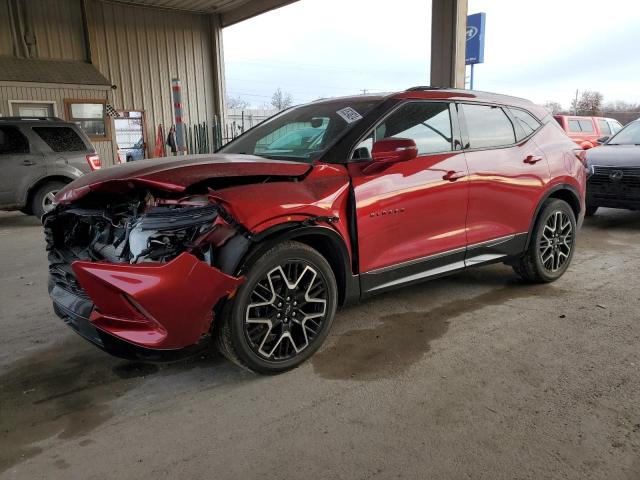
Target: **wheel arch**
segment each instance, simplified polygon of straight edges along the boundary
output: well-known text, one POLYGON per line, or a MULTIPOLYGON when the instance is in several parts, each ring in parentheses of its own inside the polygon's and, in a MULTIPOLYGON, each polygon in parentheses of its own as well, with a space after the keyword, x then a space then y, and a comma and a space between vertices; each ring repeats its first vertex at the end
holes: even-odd
POLYGON ((252 257, 268 250, 275 245, 284 241, 295 241, 305 244, 319 252, 329 263, 335 276, 338 289, 338 305, 343 305, 354 302, 359 297, 360 291, 358 277, 352 274, 350 256, 346 243, 339 233, 329 227, 318 225, 309 226, 295 223, 277 225, 259 234, 253 239, 253 243, 244 254, 237 259, 235 270, 239 269, 252 257))
POLYGON ((74 178, 62 175, 49 175, 51 176, 46 176, 39 179, 33 184, 28 188, 25 200, 25 208, 30 210, 33 197, 40 187, 46 183, 52 181, 60 181, 68 184, 74 180, 74 178))
POLYGON ((550 188, 540 200, 537 206, 528 231, 527 240, 525 247, 525 251, 529 247, 534 228, 541 212, 544 204, 549 199, 554 198, 562 200, 569 204, 576 218, 577 222, 582 211, 582 203, 577 188, 569 184, 559 184, 550 188))

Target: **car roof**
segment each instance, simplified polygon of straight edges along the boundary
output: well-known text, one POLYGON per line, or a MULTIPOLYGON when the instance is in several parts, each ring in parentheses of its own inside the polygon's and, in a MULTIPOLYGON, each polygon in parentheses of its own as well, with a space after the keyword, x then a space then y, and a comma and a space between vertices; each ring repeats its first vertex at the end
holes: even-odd
POLYGON ((64 120, 57 117, 0 117, 0 124, 9 124, 32 125, 55 125, 76 126, 76 124, 64 120))
POLYGON ((549 115, 548 111, 542 107, 526 99, 518 97, 482 91, 424 86, 413 87, 403 91, 391 93, 381 93, 338 97, 318 100, 313 103, 330 102, 360 101, 370 99, 374 101, 383 101, 389 99, 428 99, 462 101, 497 104, 522 108, 536 114, 539 118, 543 118, 549 115))

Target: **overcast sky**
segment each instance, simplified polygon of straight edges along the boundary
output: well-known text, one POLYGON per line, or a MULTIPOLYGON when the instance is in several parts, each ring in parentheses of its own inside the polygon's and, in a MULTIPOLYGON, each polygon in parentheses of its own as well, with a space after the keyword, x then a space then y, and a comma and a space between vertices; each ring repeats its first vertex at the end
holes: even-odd
MULTIPOLYGON (((225 29, 224 40, 228 95, 242 97, 256 106, 269 103, 273 91, 278 87, 293 95, 295 103, 303 103, 323 97, 361 93, 363 89, 372 92, 392 91, 429 83, 431 1, 427 0, 395 0, 391 2, 376 0, 301 0, 293 4, 225 29)), ((567 107, 577 90, 600 90, 606 101, 621 100, 640 102, 640 1, 634 0, 469 0, 469 13, 487 12, 485 63, 475 67, 475 88, 525 97, 539 103, 556 101, 567 107)))

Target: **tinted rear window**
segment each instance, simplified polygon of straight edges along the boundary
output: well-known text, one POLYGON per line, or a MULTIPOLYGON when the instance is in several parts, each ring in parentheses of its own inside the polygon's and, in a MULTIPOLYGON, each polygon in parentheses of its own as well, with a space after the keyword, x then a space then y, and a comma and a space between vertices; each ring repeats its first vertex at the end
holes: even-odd
POLYGON ((33 129, 44 142, 55 152, 69 152, 84 151, 89 150, 80 137, 71 127, 33 127, 33 129))
POLYGON ((493 106, 462 104, 469 140, 470 148, 482 148, 503 146, 514 144, 516 140, 515 135, 514 127, 510 120, 501 108, 493 106))
POLYGON ((2 126, 0 129, 0 154, 12 154, 29 153, 29 146, 28 141, 25 136, 21 133, 17 127, 9 126, 2 126))

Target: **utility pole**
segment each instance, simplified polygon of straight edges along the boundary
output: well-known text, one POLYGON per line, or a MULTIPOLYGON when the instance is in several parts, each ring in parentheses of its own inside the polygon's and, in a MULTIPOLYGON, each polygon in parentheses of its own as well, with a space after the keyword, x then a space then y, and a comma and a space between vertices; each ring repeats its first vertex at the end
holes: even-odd
POLYGON ((574 115, 577 115, 578 113, 578 94, 579 92, 577 88, 576 90, 574 106, 574 115))
POLYGON ((370 89, 363 89, 359 90, 361 91, 363 95, 367 94, 369 90, 370 89))

